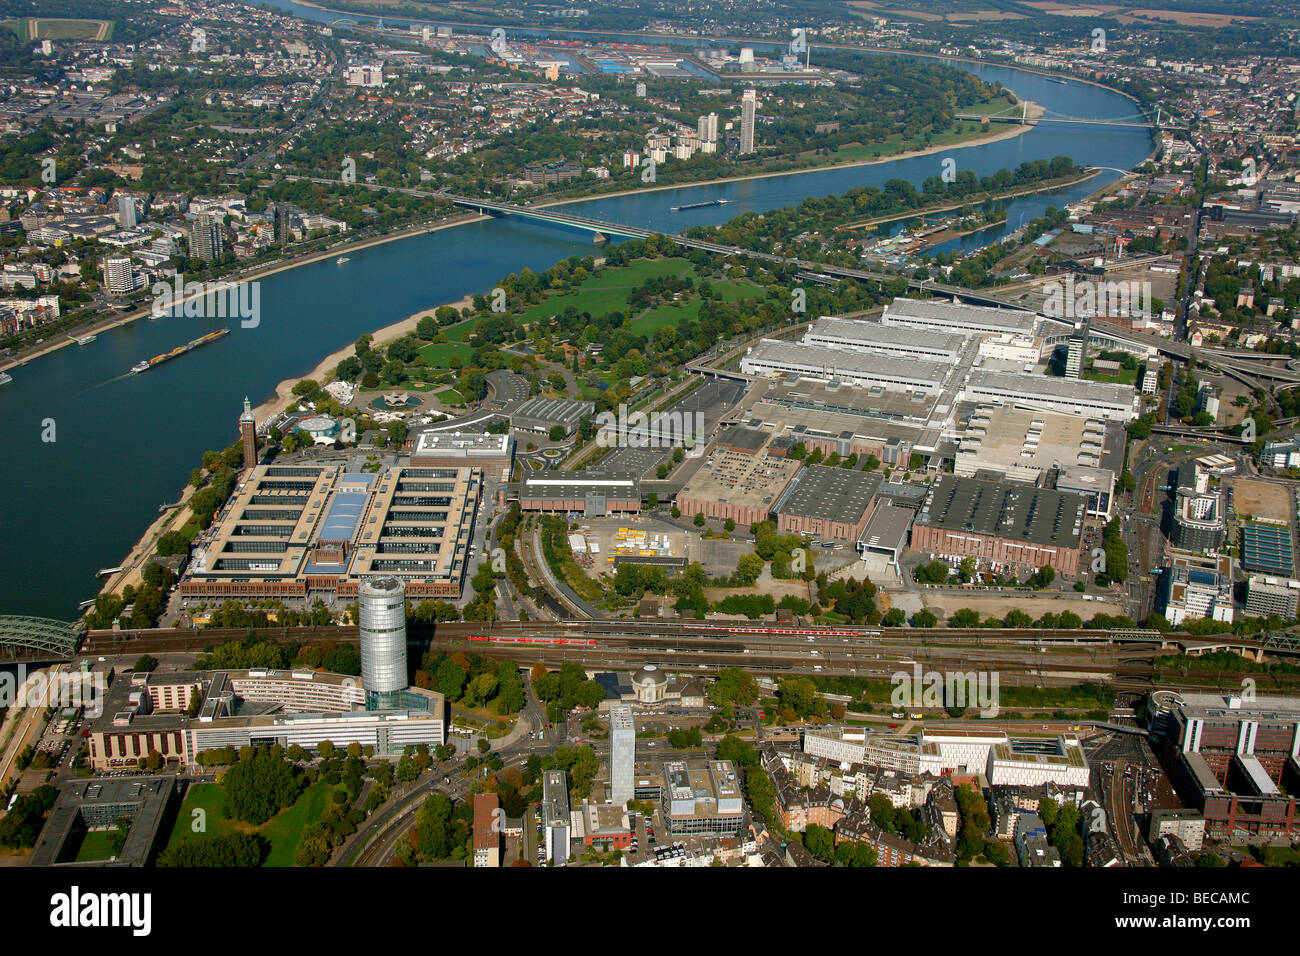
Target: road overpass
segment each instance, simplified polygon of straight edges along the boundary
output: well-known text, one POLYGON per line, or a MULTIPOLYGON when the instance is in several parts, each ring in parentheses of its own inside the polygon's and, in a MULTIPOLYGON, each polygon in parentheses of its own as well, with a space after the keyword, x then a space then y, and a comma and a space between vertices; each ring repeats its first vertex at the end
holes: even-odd
MULTIPOLYGON (((699 249, 722 255, 732 255, 764 261, 783 268, 799 270, 806 281, 831 282, 846 278, 858 281, 883 283, 904 280, 909 291, 926 292, 971 304, 1025 310, 1024 305, 992 290, 980 290, 875 271, 774 255, 673 233, 657 233, 644 229, 565 213, 553 207, 533 207, 442 193, 432 193, 460 207, 486 214, 517 217, 574 228, 601 235, 645 239, 659 234, 684 248, 699 249)), ((1300 371, 1267 363, 1281 358, 1260 353, 1193 348, 1190 344, 1131 329, 1100 319, 1090 320, 1091 337, 1098 345, 1132 351, 1149 356, 1160 354, 1186 363, 1194 357, 1200 363, 1221 371, 1253 387, 1259 378, 1286 385, 1300 385, 1300 371)), ((1062 334, 1073 327, 1073 320, 1046 315, 1047 320, 1063 326, 1062 334)))

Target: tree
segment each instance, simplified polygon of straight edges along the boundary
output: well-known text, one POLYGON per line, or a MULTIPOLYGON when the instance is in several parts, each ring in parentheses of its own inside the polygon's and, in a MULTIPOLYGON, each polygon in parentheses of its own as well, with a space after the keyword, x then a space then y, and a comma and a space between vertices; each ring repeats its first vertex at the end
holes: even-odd
POLYGON ((566 436, 566 431, 562 425, 556 425, 551 427, 548 437, 553 442, 558 442, 563 441, 566 436))
POLYGON ((155 553, 161 556, 168 556, 188 553, 190 540, 182 531, 174 530, 161 535, 158 540, 155 553))
POLYGON ((144 673, 151 672, 158 667, 158 660, 150 655, 145 654, 140 656, 134 663, 133 670, 138 673, 144 673))
POLYGON ((396 777, 399 782, 406 783, 414 781, 417 777, 419 772, 414 760, 409 755, 404 755, 398 759, 396 770, 396 777))
POLYGON ((833 835, 829 829, 817 824, 808 824, 804 836, 804 846, 815 858, 828 863, 835 859, 835 848, 833 835))
POLYGON ((984 851, 986 840, 985 836, 991 825, 986 803, 980 793, 968 785, 963 785, 956 788, 954 795, 959 809, 959 828, 956 846, 956 855, 959 860, 970 860, 984 851))
POLYGON ((256 834, 231 833, 215 836, 179 841, 170 846, 158 858, 157 865, 161 867, 206 867, 252 868, 260 866, 270 847, 264 838, 256 834))
POLYGON ((451 701, 460 701, 466 681, 466 673, 454 658, 447 657, 440 665, 437 672, 438 690, 451 701))
POLYGON ((743 587, 753 584, 762 572, 764 565, 763 559, 755 553, 749 553, 741 556, 737 563, 736 577, 743 587))
POLYGON ((935 614, 929 610, 923 608, 912 615, 909 622, 912 627, 921 628, 934 628, 937 624, 937 618, 935 614))
POLYGON ((224 774, 222 783, 225 796, 225 811, 228 816, 256 825, 264 823, 280 810, 292 805, 296 801, 304 786, 301 770, 293 763, 271 753, 270 748, 258 748, 251 757, 242 758, 224 774))
POLYGON ((693 522, 697 527, 703 527, 706 523, 705 515, 701 512, 695 515, 693 522))
POLYGON ((815 683, 807 678, 784 678, 779 683, 778 696, 783 707, 787 707, 800 717, 805 718, 814 714, 816 710, 818 700, 815 683))

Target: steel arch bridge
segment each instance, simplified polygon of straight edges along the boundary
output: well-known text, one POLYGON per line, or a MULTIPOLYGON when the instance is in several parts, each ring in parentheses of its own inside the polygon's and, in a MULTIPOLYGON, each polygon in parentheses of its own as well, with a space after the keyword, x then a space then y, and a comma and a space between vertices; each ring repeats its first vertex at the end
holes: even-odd
POLYGON ((0 615, 0 656, 12 657, 45 654, 71 659, 76 653, 84 633, 81 621, 70 623, 57 620, 25 616, 10 616, 0 615))

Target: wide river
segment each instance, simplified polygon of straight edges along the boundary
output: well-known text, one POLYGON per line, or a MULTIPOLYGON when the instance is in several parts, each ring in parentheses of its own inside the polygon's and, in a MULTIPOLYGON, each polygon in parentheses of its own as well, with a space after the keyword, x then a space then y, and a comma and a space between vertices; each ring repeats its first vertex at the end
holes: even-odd
MULTIPOLYGON (((271 395, 277 382, 312 369, 325 355, 419 310, 489 290, 499 277, 528 267, 538 271, 569 255, 593 253, 590 236, 555 226, 506 220, 472 224, 350 252, 350 262, 322 261, 262 279, 260 325, 247 330, 236 320, 185 318, 144 319, 104 334, 89 346, 65 348, 12 371, 13 382, 0 388, 0 483, 4 501, 0 511, 0 614, 28 614, 72 620, 78 603, 98 593, 95 570, 118 564, 165 502, 174 501, 204 451, 234 443, 243 397, 257 405, 271 395), (139 376, 125 374, 131 366, 218 327, 230 327, 229 336, 139 376)), ((1014 139, 882 164, 596 199, 569 208, 595 218, 666 231, 722 222, 748 210, 766 210, 902 176, 919 186, 950 153, 961 168, 983 175, 1030 160, 1066 154, 1080 164, 1130 169, 1153 151, 1152 134, 1145 128, 1044 123, 1014 139), (673 205, 720 197, 732 203, 674 214, 673 205)), ((1054 80, 1028 71, 951 61, 988 81, 998 81, 1060 117, 1128 119, 1138 111, 1131 99, 1086 83, 1054 80)), ((1046 209, 1081 198, 1119 174, 1107 172, 1074 187, 1013 200, 1007 224, 959 241, 980 246, 1046 209)), ((280 0, 272 5, 317 21, 335 16, 280 0)))

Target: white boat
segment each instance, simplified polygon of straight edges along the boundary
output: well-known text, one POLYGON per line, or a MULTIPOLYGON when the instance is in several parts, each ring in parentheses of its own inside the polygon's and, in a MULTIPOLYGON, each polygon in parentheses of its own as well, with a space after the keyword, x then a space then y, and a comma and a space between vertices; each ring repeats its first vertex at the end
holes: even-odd
POLYGON ((0 372, 0 385, 8 384, 13 381, 12 376, 2 372, 0 372))
POLYGON ((349 257, 343 256, 339 256, 336 260, 336 264, 342 264, 350 261, 349 257))

